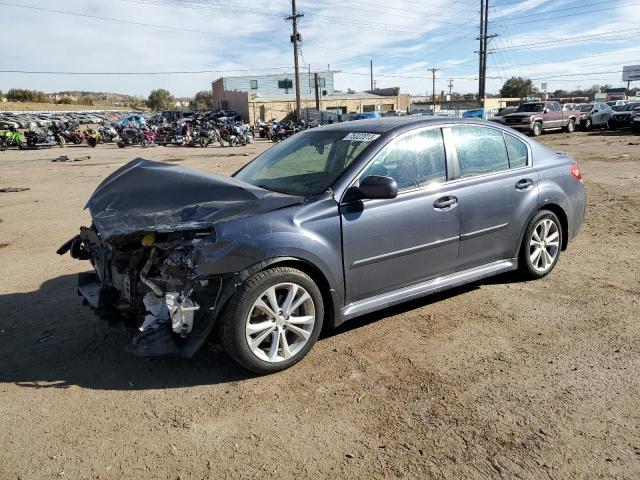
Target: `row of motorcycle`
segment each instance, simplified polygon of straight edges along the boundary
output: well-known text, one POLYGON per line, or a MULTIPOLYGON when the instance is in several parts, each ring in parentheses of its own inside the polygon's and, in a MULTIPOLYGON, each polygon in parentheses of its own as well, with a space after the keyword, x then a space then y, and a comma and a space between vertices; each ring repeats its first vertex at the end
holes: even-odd
POLYGON ((249 125, 241 121, 222 121, 204 118, 196 118, 190 122, 177 122, 152 126, 154 130, 154 142, 159 145, 192 146, 207 147, 213 144, 219 144, 222 148, 226 145, 233 146, 244 146, 253 142, 254 137, 249 125))
POLYGON ((298 132, 309 128, 313 128, 319 126, 318 122, 314 120, 307 122, 301 119, 299 122, 289 121, 280 122, 273 120, 266 122, 258 120, 255 127, 258 136, 272 142, 278 142, 283 140, 298 132))
POLYGON ((132 146, 148 147, 154 143, 163 146, 172 145, 176 146, 207 147, 213 144, 236 146, 243 146, 253 142, 253 135, 249 125, 240 121, 219 121, 204 119, 195 119, 191 122, 178 122, 171 124, 141 124, 134 122, 127 122, 120 124, 105 124, 96 128, 88 128, 81 132, 78 124, 66 123, 54 124, 46 129, 31 128, 24 132, 24 141, 21 133, 14 127, 0 134, 0 151, 13 147, 23 149, 50 148, 56 146, 63 147, 68 144, 80 145, 86 142, 92 148, 101 143, 115 143, 121 148, 132 146))
POLYGON ((24 141, 21 133, 14 127, 10 127, 9 130, 0 133, 0 150, 3 151, 13 147, 20 149, 50 148, 56 146, 63 147, 68 144, 78 145, 86 142, 90 147, 94 147, 101 143, 108 143, 116 140, 118 136, 117 130, 113 127, 109 125, 104 125, 96 129, 92 128, 88 128, 83 131, 80 130, 79 125, 70 123, 60 123, 52 125, 46 129, 39 129, 32 127, 24 132, 24 141))

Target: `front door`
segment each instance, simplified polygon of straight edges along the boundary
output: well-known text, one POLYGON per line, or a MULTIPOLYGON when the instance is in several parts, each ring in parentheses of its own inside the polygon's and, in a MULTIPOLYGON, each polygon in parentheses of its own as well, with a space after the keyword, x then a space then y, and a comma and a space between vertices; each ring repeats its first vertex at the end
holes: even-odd
POLYGON ((430 127, 404 134, 385 147, 358 177, 358 182, 371 175, 389 176, 395 179, 398 185, 399 195, 393 199, 366 199, 345 203, 340 206, 343 234, 343 255, 347 303, 363 299, 432 278, 454 272, 457 261, 460 221, 457 199, 449 194, 451 189, 447 186, 447 163, 441 128, 430 127))

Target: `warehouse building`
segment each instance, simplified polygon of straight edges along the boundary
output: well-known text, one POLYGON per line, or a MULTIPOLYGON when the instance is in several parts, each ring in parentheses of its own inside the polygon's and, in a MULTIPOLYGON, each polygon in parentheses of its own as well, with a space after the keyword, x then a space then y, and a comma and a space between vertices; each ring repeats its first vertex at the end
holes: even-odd
MULTIPOLYGON (((296 106, 295 93, 295 83, 293 74, 284 73, 257 76, 223 77, 216 80, 212 83, 213 98, 215 107, 235 110, 246 120, 252 123, 256 120, 281 120, 293 114, 296 106)), ((409 96, 400 93, 398 88, 380 89, 368 92, 337 92, 334 87, 334 71, 327 70, 318 72, 301 72, 300 79, 301 109, 312 109, 319 105, 319 110, 344 114, 376 111, 382 113, 394 110, 407 110, 409 105, 409 96), (318 81, 318 98, 316 99, 315 77, 317 73, 318 81)))

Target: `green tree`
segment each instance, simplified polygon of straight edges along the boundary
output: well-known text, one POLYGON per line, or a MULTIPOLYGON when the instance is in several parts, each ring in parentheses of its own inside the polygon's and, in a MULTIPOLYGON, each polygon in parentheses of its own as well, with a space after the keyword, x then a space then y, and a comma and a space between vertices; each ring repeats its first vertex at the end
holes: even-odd
POLYGON ((46 103, 49 101, 48 97, 42 92, 33 90, 21 89, 10 89, 6 96, 8 101, 19 102, 25 102, 46 103))
POLYGON ((190 102, 189 107, 196 110, 212 110, 214 109, 212 92, 206 90, 197 92, 194 97, 190 102))
POLYGON ((510 77, 504 84, 500 91, 500 96, 504 98, 523 98, 531 95, 536 91, 531 80, 523 77, 510 77))
POLYGON ((159 89, 151 91, 151 92, 146 103, 148 107, 152 110, 157 111, 170 110, 175 108, 175 99, 168 90, 164 89, 159 89))
POLYGON ((60 98, 57 102, 59 104, 72 104, 74 103, 72 99, 69 97, 62 97, 64 98, 60 98))

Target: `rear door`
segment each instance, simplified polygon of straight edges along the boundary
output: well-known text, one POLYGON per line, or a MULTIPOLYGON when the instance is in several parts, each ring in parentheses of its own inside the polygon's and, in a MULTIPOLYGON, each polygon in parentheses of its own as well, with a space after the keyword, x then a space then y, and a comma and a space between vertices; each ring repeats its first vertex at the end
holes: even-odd
POLYGON ((456 152, 457 188, 452 194, 458 198, 461 218, 459 255, 457 269, 464 270, 496 261, 513 258, 523 228, 533 204, 537 203, 538 174, 530 167, 530 154, 528 145, 517 137, 494 128, 475 125, 456 125, 451 127, 451 136, 456 152))
POLYGON ((460 222, 457 200, 451 193, 452 187, 447 184, 447 159, 442 132, 439 127, 429 127, 406 133, 386 145, 357 178, 356 183, 371 175, 394 177, 398 185, 398 197, 391 199, 368 199, 346 202, 340 205, 343 234, 343 256, 347 303, 359 300, 442 275, 454 272, 457 262, 460 222))

